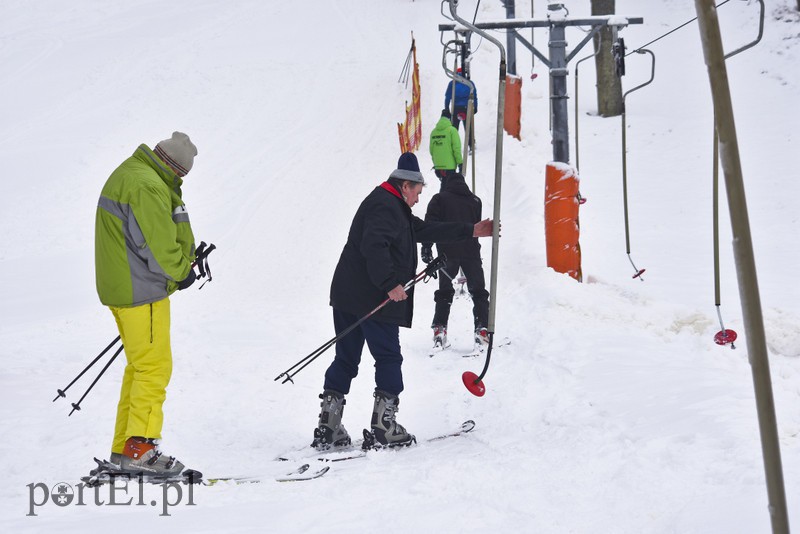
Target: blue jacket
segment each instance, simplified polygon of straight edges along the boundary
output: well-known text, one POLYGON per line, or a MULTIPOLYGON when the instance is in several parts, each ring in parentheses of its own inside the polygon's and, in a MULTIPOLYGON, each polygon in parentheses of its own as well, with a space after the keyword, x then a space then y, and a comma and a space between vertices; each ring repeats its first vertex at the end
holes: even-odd
MULTIPOLYGON (((467 108, 469 99, 470 88, 468 85, 461 82, 456 82, 455 95, 455 106, 458 107, 467 108)), ((449 109, 453 91, 452 87, 453 81, 451 80, 448 85, 445 94, 445 102, 444 107, 449 109)), ((474 84, 475 83, 470 82, 473 88, 474 108, 473 112, 477 114, 478 108, 478 100, 477 89, 474 84)))

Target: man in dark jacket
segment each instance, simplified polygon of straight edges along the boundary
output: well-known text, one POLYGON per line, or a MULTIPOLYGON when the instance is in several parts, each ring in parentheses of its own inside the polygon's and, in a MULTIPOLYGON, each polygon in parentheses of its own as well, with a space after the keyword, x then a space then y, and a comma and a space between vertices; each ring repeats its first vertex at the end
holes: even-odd
MULTIPOLYGON (((489 305, 488 300, 489 294, 485 287, 485 280, 480 253, 480 244, 475 237, 454 243, 437 243, 437 249, 440 255, 445 254, 447 261, 439 280, 439 289, 433 294, 436 305, 432 325, 434 341, 434 346, 447 347, 446 333, 450 310, 455 292, 452 281, 461 269, 466 277, 468 290, 472 298, 475 335, 475 342, 479 344, 488 344, 487 326, 489 305)), ((461 174, 453 173, 444 183, 441 192, 433 196, 428 205, 425 221, 430 222, 452 221, 473 224, 481 219, 482 204, 480 199, 471 192, 461 174)), ((432 243, 424 243, 422 249, 422 258, 426 263, 432 259, 432 243)))
POLYGON ((476 224, 459 222, 441 223, 428 223, 414 216, 411 209, 417 202, 424 183, 416 157, 411 152, 400 155, 397 169, 391 173, 389 179, 371 192, 357 210, 333 277, 330 298, 337 336, 388 298, 392 301, 337 342, 335 359, 326 372, 318 427, 314 431, 313 447, 324 448, 349 444, 351 440, 341 421, 345 397, 349 392, 352 379, 357 375, 363 346, 366 341, 375 361, 375 390, 371 427, 377 441, 388 446, 407 445, 416 440, 395 419, 403 386, 401 367, 403 359, 399 341, 399 326, 411 327, 413 311, 413 287, 406 291, 403 285, 415 277, 417 265, 416 242, 431 241, 435 242, 456 241, 492 235, 492 220, 481 221, 476 224))

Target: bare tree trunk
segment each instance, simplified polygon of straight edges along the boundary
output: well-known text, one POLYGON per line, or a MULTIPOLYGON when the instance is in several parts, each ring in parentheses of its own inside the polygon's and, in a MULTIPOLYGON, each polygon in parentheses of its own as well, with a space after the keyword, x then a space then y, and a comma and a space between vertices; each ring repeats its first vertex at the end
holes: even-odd
MULTIPOLYGON (((604 117, 618 116, 622 114, 623 108, 621 81, 615 71, 615 63, 612 54, 613 37, 611 28, 605 26, 594 38, 595 51, 600 51, 595 57, 597 80, 598 113, 604 117)), ((615 0, 591 0, 591 15, 610 15, 615 13, 615 0)))

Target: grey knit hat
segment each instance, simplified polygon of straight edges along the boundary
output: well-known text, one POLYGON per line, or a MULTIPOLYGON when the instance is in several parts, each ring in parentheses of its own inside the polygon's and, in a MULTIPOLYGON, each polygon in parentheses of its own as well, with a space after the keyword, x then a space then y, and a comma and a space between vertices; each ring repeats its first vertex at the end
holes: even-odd
POLYGON ((390 178, 397 178, 403 180, 425 184, 424 178, 420 171, 420 168, 416 156, 410 152, 404 152, 399 158, 397 168, 390 174, 390 178))
POLYGON ((174 168, 179 176, 183 177, 192 169, 194 157, 198 154, 196 146, 191 141, 188 135, 184 133, 175 131, 170 139, 160 141, 155 147, 154 152, 165 162, 174 168))

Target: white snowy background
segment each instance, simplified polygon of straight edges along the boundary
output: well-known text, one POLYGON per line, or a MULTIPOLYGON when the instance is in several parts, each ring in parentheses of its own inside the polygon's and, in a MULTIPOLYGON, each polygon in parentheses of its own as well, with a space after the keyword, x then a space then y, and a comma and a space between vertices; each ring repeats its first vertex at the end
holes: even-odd
MULTIPOLYGON (((469 300, 455 301, 449 330, 455 350, 429 359, 433 284, 417 287, 414 327, 401 330, 406 386, 398 419, 422 439, 475 419, 478 428, 469 436, 337 464, 319 481, 281 484, 272 479, 290 468, 272 458, 311 441, 324 372, 334 352, 327 352, 286 386, 272 379, 333 335, 328 286, 353 214, 362 199, 394 169, 399 153, 396 128, 411 90, 397 82, 414 31, 421 73, 424 144, 418 156, 431 183, 413 211, 420 217, 437 186, 426 147, 429 130, 439 116, 447 80, 441 66, 438 0, 216 1, 3 0, 0 18, 0 153, 3 160, 0 201, 0 469, 0 529, 4 532, 360 532, 371 529, 388 532, 697 533, 761 533, 770 531, 764 470, 723 185, 721 219, 722 314, 727 326, 740 334, 735 350, 713 344, 719 325, 714 305, 712 249, 712 105, 696 22, 648 47, 657 55, 655 82, 627 97, 631 253, 646 281, 633 280, 625 248, 622 202, 621 119, 597 117, 593 61, 580 65, 580 110, 581 232, 584 284, 546 268, 543 221, 544 167, 551 158, 547 70, 520 45, 517 50, 523 95, 522 141, 505 138, 496 336, 512 342, 494 352, 483 399, 472 396, 460 382, 463 371, 481 372, 484 361, 459 356, 471 348, 469 300), (194 488, 194 506, 178 505, 161 518, 160 487, 145 487, 145 506, 66 506, 47 503, 29 517, 29 483, 72 484, 109 450, 123 362, 117 360, 71 418, 66 416, 100 367, 93 369, 55 404, 51 399, 117 334, 112 315, 98 302, 94 288, 93 231, 97 198, 107 176, 142 143, 153 145, 176 130, 188 132, 200 150, 184 189, 196 236, 219 247, 210 259, 215 281, 172 297, 173 378, 168 390, 163 449, 208 475, 263 474, 264 483, 194 488)), ((762 43, 727 61, 763 306, 790 521, 800 529, 800 358, 798 160, 800 20, 794 0, 769 0, 762 43)), ((472 72, 481 98, 477 124, 477 192, 492 211, 498 51, 476 36, 472 72)), ((621 32, 630 51, 696 16, 693 2, 617 0, 617 13, 646 20, 621 32)), ((758 3, 735 0, 719 8, 727 52, 756 38, 758 3)), ((370 421, 373 384, 370 355, 366 354, 343 420, 354 436, 370 421)), ((651 74, 648 55, 628 55, 624 91, 644 82, 651 74)), ((501 2, 483 0, 477 20, 504 19, 501 2)), ((589 1, 566 1, 572 16, 589 15, 589 1)), ((567 34, 570 51, 586 34, 573 28, 567 34)), ((545 52, 548 34, 537 29, 535 45, 545 52)), ((518 1, 518 17, 530 17, 530 2, 518 1)), ((545 17, 546 2, 535 0, 535 17, 545 17)), ((492 246, 485 238, 483 248, 487 274, 492 246)), ((471 16, 477 2, 465 1, 461 13, 471 16)))

